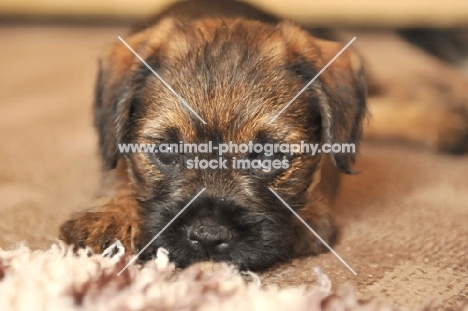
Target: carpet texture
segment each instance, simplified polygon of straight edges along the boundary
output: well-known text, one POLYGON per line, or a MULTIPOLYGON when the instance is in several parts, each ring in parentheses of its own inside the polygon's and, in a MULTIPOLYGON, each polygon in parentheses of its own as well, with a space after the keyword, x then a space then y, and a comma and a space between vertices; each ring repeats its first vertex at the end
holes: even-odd
MULTIPOLYGON (((468 302, 468 157, 437 155, 407 146, 367 143, 362 146, 356 169, 361 173, 356 176, 344 176, 341 189, 334 211, 340 223, 341 236, 334 248, 357 273, 356 277, 330 253, 297 259, 274 267, 259 275, 263 285, 276 285, 280 287, 303 286, 311 290, 317 280, 312 270, 318 266, 331 279, 333 293, 347 283, 355 289, 358 299, 373 300, 382 305, 403 306, 408 309, 419 310, 428 307, 439 310, 458 310, 468 302)), ((98 51, 128 31, 117 28, 40 28, 2 27, 0 31, 3 46, 0 50, 0 142, 0 247, 8 249, 18 242, 26 241, 32 250, 48 250, 55 241, 59 225, 73 213, 90 206, 100 181, 100 166, 97 154, 97 139, 92 126, 91 103, 98 51)), ((8 273, 18 276, 21 270, 18 266, 7 268, 3 267, 3 286, 8 280, 8 273)), ((37 269, 48 269, 53 275, 52 263, 36 265, 37 269)), ((90 294, 90 298, 105 302, 98 295, 90 294)), ((19 252, 30 252, 21 247, 19 252)), ((405 55, 393 55, 397 58, 405 55)))
POLYGON ((145 263, 143 267, 132 265, 120 273, 131 256, 127 253, 118 241, 104 251, 104 255, 92 255, 88 250, 82 250, 76 255, 62 244, 55 244, 47 251, 33 251, 22 244, 10 251, 0 250, 0 304, 5 311, 55 310, 59 311, 86 310, 247 310, 295 310, 299 311, 338 310, 393 310, 389 308, 379 308, 376 304, 358 302, 351 287, 344 288, 337 294, 329 294, 330 283, 326 275, 319 273, 320 285, 308 291, 303 287, 299 287, 279 290, 275 287, 262 288, 257 275, 249 273, 254 282, 250 282, 231 267, 221 263, 213 269, 203 263, 194 265, 187 269, 177 272, 169 261, 166 250, 159 248, 156 260, 145 263))

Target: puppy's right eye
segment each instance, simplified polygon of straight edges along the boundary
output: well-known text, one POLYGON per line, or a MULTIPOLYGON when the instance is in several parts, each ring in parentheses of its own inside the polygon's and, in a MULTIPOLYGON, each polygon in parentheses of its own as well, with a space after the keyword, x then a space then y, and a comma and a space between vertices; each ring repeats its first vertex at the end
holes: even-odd
POLYGON ((180 160, 180 155, 176 153, 159 153, 157 157, 158 160, 163 164, 168 165, 172 165, 177 164, 180 160))
POLYGON ((178 148, 169 144, 164 142, 156 146, 155 154, 154 152, 151 157, 153 161, 157 164, 169 165, 173 165, 177 164, 181 161, 181 157, 182 155, 178 152, 178 148))

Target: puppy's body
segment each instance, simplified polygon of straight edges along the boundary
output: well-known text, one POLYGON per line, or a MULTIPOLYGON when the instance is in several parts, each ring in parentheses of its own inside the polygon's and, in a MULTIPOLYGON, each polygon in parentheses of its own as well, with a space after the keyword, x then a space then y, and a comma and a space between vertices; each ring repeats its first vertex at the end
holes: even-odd
MULTIPOLYGON (((95 115, 104 167, 103 199, 91 211, 79 215, 61 226, 61 238, 79 247, 88 246, 98 252, 108 242, 118 237, 133 253, 145 246, 201 189, 207 188, 158 238, 145 253, 144 257, 151 256, 157 247, 165 247, 176 264, 183 266, 202 260, 228 261, 242 268, 261 269, 298 255, 320 253, 326 249, 267 188, 274 189, 329 245, 335 242, 337 233, 328 207, 338 182, 338 170, 350 173, 355 154, 296 155, 289 158, 290 168, 274 170, 268 174, 254 170, 189 170, 185 165, 188 155, 160 155, 140 153, 119 154, 118 143, 153 144, 187 142, 193 143, 216 142, 293 143, 303 141, 314 143, 358 143, 365 110, 366 88, 361 58, 348 48, 303 94, 271 124, 272 118, 343 48, 341 44, 316 39, 307 31, 238 2, 197 0, 177 4, 156 17, 150 26, 139 30, 125 41, 205 120, 205 125, 121 43, 116 43, 102 54, 96 92, 95 115)), ((213 155, 202 154, 201 158, 211 159, 213 155)), ((243 156, 232 152, 228 158, 243 156)), ((256 153, 245 157, 263 157, 256 153)), ((272 158, 285 156, 277 153, 272 158)))

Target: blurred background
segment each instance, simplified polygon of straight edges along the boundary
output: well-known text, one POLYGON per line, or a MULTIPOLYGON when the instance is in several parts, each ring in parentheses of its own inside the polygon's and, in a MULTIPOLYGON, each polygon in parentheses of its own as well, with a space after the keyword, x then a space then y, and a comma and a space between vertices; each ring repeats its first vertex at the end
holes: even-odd
MULTIPOLYGON (((249 0, 248 2, 273 12, 316 25, 330 25, 396 27, 420 26, 431 27, 463 27, 468 25, 468 1, 462 0, 420 0, 406 1, 402 0, 388 1, 360 0, 329 0, 325 1, 303 0, 249 0)), ((62 1, 58 0, 2 0, 0 4, 0 12, 2 20, 17 21, 29 21, 33 20, 47 22, 89 21, 102 23, 119 21, 130 22, 138 20, 150 14, 175 1, 167 0, 134 0, 130 1, 122 0, 103 0, 99 1, 83 0, 62 1)))
MULTIPOLYGON (((412 1, 336 0, 321 1, 313 0, 243 0, 272 13, 289 18, 306 26, 319 27, 374 29, 397 29, 400 35, 424 48, 431 53, 459 66, 468 67, 466 57, 468 50, 468 0, 416 0, 412 1)), ((138 23, 178 0, 119 0, 115 1, 109 0, 98 1, 84 0, 61 1, 57 0, 1 0, 0 5, 0 27, 43 26, 58 26, 107 27, 111 26, 124 27, 138 23)))

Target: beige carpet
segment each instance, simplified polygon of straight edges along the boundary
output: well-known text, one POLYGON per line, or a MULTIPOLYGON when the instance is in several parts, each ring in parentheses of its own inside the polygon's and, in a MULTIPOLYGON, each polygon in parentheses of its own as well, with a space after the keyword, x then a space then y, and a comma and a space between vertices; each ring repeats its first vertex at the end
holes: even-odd
MULTIPOLYGON (((335 249, 357 272, 357 277, 352 274, 330 253, 315 257, 305 258, 281 265, 260 276, 264 283, 285 285, 315 284, 314 267, 320 267, 330 278, 335 289, 347 282, 354 285, 360 298, 373 299, 381 303, 403 305, 410 309, 419 309, 429 304, 440 309, 455 309, 468 302, 468 157, 433 155, 407 146, 363 144, 357 168, 362 172, 357 176, 346 176, 336 208, 341 223, 342 237, 335 249)), ((65 28, 5 28, 0 28, 1 47, 0 55, 0 247, 4 248, 24 240, 34 249, 48 247, 56 238, 59 224, 73 212, 88 207, 99 184, 99 165, 96 153, 96 139, 91 123, 91 103, 97 53, 108 43, 125 34, 125 29, 65 28)))

